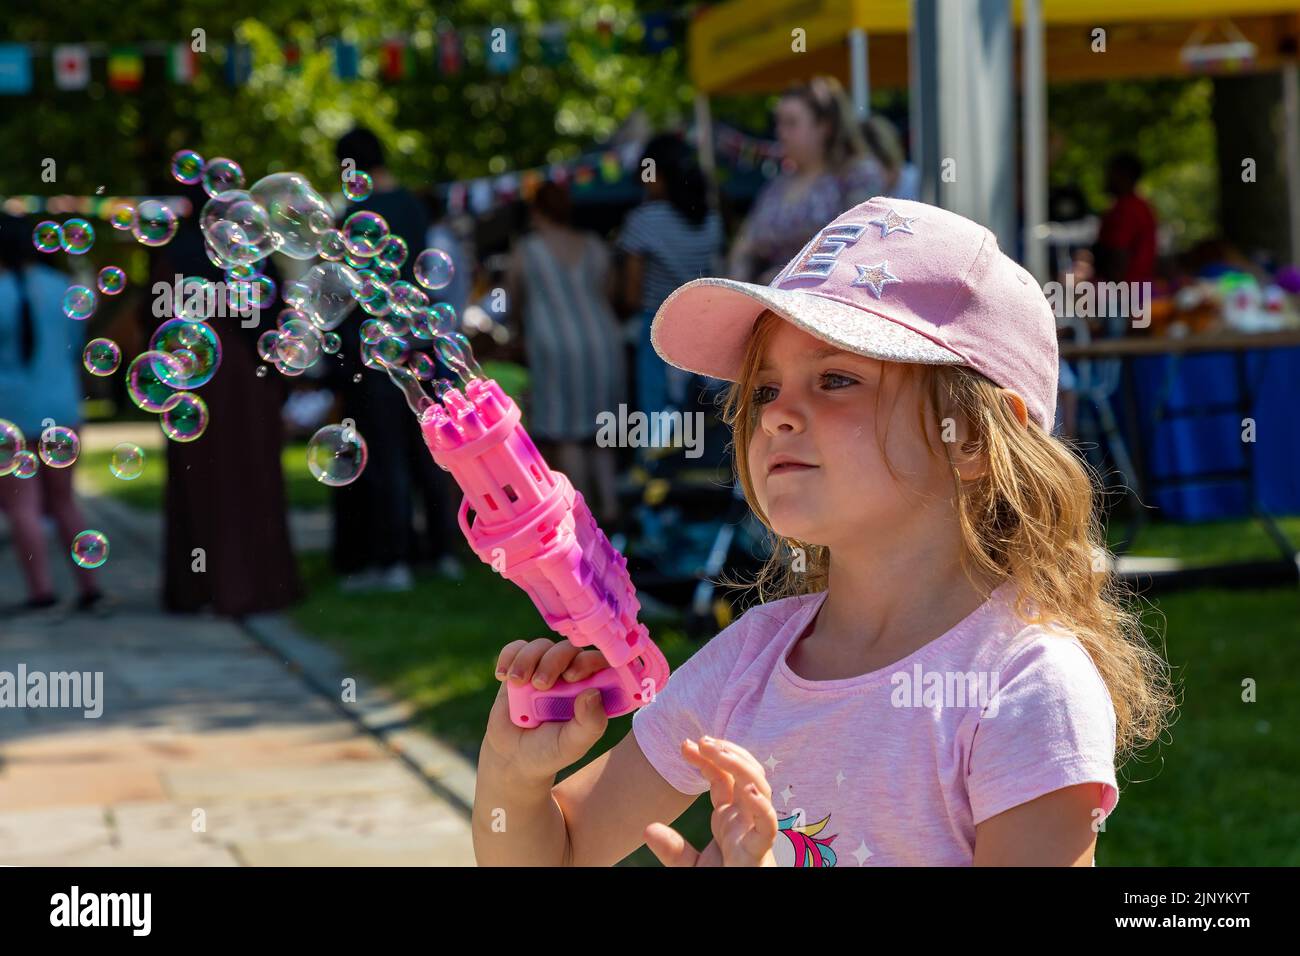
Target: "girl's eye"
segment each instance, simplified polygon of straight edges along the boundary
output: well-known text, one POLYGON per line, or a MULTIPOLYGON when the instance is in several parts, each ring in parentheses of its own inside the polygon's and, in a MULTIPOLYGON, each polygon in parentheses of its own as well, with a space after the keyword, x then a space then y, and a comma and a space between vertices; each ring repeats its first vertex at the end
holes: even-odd
POLYGON ((773 400, 775 395, 767 395, 768 392, 776 392, 775 388, 771 386, 756 386, 753 392, 752 401, 754 405, 761 405, 773 400))
POLYGON ((841 385, 832 385, 831 390, 844 387, 848 385, 856 384, 856 380, 848 376, 832 372, 826 372, 822 374, 821 379, 824 387, 829 380, 837 380, 847 384, 841 385))

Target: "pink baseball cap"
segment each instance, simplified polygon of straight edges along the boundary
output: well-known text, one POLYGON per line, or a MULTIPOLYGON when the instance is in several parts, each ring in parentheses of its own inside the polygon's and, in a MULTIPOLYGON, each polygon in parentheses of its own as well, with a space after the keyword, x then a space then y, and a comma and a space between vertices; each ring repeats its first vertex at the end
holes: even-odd
POLYGON ((822 340, 852 352, 893 362, 966 365, 1022 397, 1030 417, 1049 432, 1054 428, 1059 361, 1055 316, 1042 290, 1029 273, 1000 251, 992 231, 951 211, 915 201, 875 197, 847 211, 817 233, 767 286, 713 277, 694 279, 675 290, 658 309, 651 328, 651 343, 664 360, 677 367, 727 381, 737 381, 753 323, 766 308, 822 340))

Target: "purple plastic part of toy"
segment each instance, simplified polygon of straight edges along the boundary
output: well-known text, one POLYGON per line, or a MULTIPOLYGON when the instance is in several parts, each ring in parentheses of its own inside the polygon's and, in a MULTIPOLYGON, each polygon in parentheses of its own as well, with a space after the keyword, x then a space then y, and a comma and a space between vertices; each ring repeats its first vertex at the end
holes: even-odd
POLYGON ((420 420, 424 439, 436 462, 451 473, 464 493, 458 521, 469 543, 481 560, 526 591, 548 626, 576 646, 591 646, 601 651, 610 666, 578 682, 561 681, 547 690, 507 683, 511 720, 521 728, 573 717, 573 699, 590 687, 599 687, 607 716, 621 716, 652 700, 670 675, 667 662, 637 618, 640 607, 622 554, 615 550, 595 521, 582 496, 562 473, 551 470, 520 423, 520 410, 493 379, 473 379, 462 393, 452 388, 420 420))

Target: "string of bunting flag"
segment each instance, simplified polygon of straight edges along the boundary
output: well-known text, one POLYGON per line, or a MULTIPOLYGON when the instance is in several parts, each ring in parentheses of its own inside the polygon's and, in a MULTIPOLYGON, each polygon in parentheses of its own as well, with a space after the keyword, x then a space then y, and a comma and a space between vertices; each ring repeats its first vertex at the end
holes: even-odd
MULTIPOLYGON (((251 45, 238 40, 209 46, 191 42, 85 43, 0 43, 0 95, 28 95, 37 88, 37 59, 49 56, 54 87, 62 92, 86 89, 92 80, 92 61, 104 60, 107 84, 115 92, 136 92, 144 85, 145 57, 162 57, 170 81, 184 86, 193 83, 205 59, 219 65, 225 82, 233 87, 247 84, 255 63, 251 45)), ((459 75, 470 63, 467 52, 490 73, 506 74, 520 66, 521 33, 518 25, 493 25, 462 29, 443 23, 429 43, 413 43, 410 35, 396 35, 363 45, 332 36, 319 42, 332 53, 333 71, 340 80, 355 80, 362 74, 362 57, 375 57, 378 75, 386 82, 399 82, 427 65, 445 77, 459 75)), ((613 20, 600 19, 593 30, 582 30, 586 47, 597 56, 626 52, 657 53, 681 40, 683 13, 647 12, 638 17, 640 30, 616 30, 613 20)), ((542 64, 553 66, 567 61, 576 30, 571 23, 555 20, 529 29, 539 42, 542 64)), ((300 70, 302 49, 295 42, 281 44, 283 67, 288 73, 300 70)))

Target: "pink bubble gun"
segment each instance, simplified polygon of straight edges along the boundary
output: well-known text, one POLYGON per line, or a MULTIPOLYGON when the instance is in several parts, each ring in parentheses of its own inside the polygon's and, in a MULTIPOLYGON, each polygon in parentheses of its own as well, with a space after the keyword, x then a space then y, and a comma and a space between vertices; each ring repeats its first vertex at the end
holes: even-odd
POLYGON ((495 380, 483 376, 462 334, 439 335, 438 351, 463 382, 463 393, 443 379, 433 384, 442 405, 432 402, 409 369, 388 365, 389 376, 404 390, 420 421, 424 439, 436 463, 452 474, 465 495, 459 510, 459 525, 479 559, 527 592, 548 626, 576 646, 594 646, 610 666, 578 682, 560 681, 548 690, 506 682, 510 715, 514 724, 526 728, 573 718, 575 697, 592 687, 598 687, 607 716, 624 715, 652 700, 670 675, 667 661, 637 618, 640 607, 625 561, 598 526, 582 496, 563 473, 551 470, 520 423, 520 409, 495 380))

